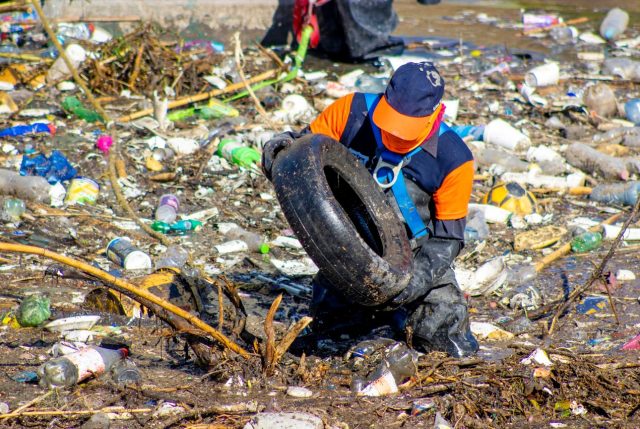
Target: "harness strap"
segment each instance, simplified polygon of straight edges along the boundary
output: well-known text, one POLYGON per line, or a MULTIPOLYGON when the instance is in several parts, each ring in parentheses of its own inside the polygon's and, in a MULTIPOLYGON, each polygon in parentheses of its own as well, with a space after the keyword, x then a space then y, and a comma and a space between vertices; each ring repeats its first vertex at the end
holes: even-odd
POLYGON ((417 210, 416 206, 408 193, 401 167, 416 153, 421 150, 420 146, 406 155, 398 154, 388 150, 383 144, 380 128, 375 125, 372 120, 373 112, 379 101, 381 96, 377 94, 364 94, 369 115, 371 125, 378 149, 378 162, 374 168, 373 175, 377 183, 384 189, 390 188, 393 194, 401 213, 411 232, 411 238, 416 239, 425 236, 428 230, 417 210))

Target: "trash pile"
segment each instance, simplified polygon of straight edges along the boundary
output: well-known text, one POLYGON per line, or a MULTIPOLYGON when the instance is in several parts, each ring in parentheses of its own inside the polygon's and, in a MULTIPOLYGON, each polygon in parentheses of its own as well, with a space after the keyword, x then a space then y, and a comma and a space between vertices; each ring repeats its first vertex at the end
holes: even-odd
MULTIPOLYGON (((584 419, 600 426, 637 419, 638 300, 635 262, 640 230, 636 216, 640 189, 640 32, 623 9, 613 8, 598 23, 583 17, 565 21, 558 15, 525 11, 518 23, 476 14, 479 25, 496 25, 549 44, 551 55, 425 38, 400 55, 347 71, 319 61, 304 64, 306 44, 281 56, 264 47, 242 47, 238 36, 230 41, 186 40, 152 25, 142 25, 130 34, 111 34, 97 24, 57 23, 53 40, 45 17, 35 8, 3 13, 0 52, 0 128, 1 270, 6 286, 0 297, 0 352, 7 376, 0 383, 0 421, 27 426, 49 425, 87 427, 190 427, 316 428, 368 426, 375 411, 383 427, 499 427, 530 424, 571 427, 584 419), (381 92, 395 67, 418 58, 433 60, 446 80, 445 121, 470 146, 477 164, 474 189, 465 231, 466 247, 456 263, 456 277, 471 303, 471 329, 482 343, 478 357, 457 361, 440 353, 420 354, 382 329, 366 337, 318 341, 317 356, 296 353, 294 339, 308 334, 311 277, 318 271, 285 221, 272 189, 260 171, 261 148, 275 133, 303 127, 334 100, 353 91, 381 92)), ((469 22, 473 15, 462 13, 448 19, 469 22)))

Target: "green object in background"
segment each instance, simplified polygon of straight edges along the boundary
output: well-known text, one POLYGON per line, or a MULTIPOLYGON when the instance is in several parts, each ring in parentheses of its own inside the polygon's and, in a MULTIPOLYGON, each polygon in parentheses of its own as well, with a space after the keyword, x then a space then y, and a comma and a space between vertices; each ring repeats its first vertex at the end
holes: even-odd
POLYGON ((260 152, 250 147, 244 145, 238 141, 232 138, 225 138, 220 141, 217 151, 217 155, 238 166, 250 169, 257 169, 256 164, 261 163, 261 156, 260 152))
POLYGON ((16 318, 19 324, 24 327, 36 327, 40 325, 51 316, 50 305, 50 299, 43 296, 37 295, 33 295, 24 299, 21 303, 16 313, 16 318))
POLYGON ((170 225, 170 232, 178 235, 182 235, 192 231, 197 231, 201 229, 203 225, 202 222, 194 220, 181 220, 170 225))
POLYGON ((207 106, 199 106, 173 111, 167 115, 167 119, 174 121, 186 120, 194 116, 198 116, 198 118, 207 120, 214 119, 218 119, 226 117, 235 117, 239 115, 238 110, 216 99, 211 99, 207 106))
POLYGON ((168 223, 160 221, 155 221, 151 224, 151 228, 155 231, 160 232, 164 234, 167 234, 170 230, 170 226, 168 223))
POLYGON ((573 252, 580 253, 588 252, 597 248, 601 245, 603 237, 600 232, 592 232, 588 231, 573 238, 571 242, 571 248, 573 252))
POLYGON ((91 123, 94 122, 104 122, 103 118, 96 112, 92 110, 85 108, 80 101, 76 97, 70 96, 64 99, 62 103, 62 107, 67 111, 84 120, 91 123))

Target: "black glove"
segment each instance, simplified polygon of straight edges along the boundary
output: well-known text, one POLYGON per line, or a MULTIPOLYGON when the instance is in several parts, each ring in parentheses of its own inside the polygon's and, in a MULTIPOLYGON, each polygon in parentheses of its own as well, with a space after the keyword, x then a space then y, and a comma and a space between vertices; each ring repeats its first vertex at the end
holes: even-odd
POLYGON ((293 143, 293 139, 287 135, 278 135, 271 139, 264 145, 262 153, 262 161, 261 163, 263 172, 270 182, 272 178, 271 171, 275 160, 279 152, 293 143))
POLYGON ((429 238, 431 239, 424 239, 414 258, 414 267, 411 280, 405 289, 391 301, 391 306, 398 306, 410 303, 427 294, 431 290, 437 287, 451 282, 451 275, 455 281, 451 264, 462 248, 461 242, 457 240, 451 239, 429 238))

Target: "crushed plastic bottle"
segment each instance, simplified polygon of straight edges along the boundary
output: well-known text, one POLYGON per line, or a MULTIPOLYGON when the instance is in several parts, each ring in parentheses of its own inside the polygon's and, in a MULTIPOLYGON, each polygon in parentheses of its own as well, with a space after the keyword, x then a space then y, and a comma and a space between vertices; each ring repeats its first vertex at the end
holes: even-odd
POLYGON ((627 12, 617 7, 610 10, 605 17, 600 26, 600 35, 604 38, 608 40, 614 39, 623 33, 627 28, 629 21, 629 16, 627 12))
POLYGON ((95 346, 91 346, 49 361, 40 366, 37 372, 40 378, 40 385, 44 387, 53 388, 70 387, 93 376, 99 376, 110 370, 115 363, 126 358, 129 355, 126 349, 113 350, 95 346))
POLYGON ((571 242, 571 249, 573 252, 580 253, 588 252, 597 248, 602 244, 603 237, 600 232, 595 232, 587 231, 573 238, 571 242))
POLYGON ((40 176, 46 178, 51 185, 61 181, 70 180, 77 176, 77 172, 62 152, 54 150, 49 157, 42 154, 38 154, 34 156, 30 156, 24 155, 21 162, 20 170, 20 174, 24 176, 40 176))
POLYGON ((352 391, 360 396, 382 396, 398 392, 398 387, 405 383, 417 373, 417 361, 419 354, 415 350, 411 350, 403 343, 396 342, 384 349, 384 358, 382 361, 364 383, 356 378, 352 384, 352 391))
POLYGON ((189 253, 184 249, 179 246, 171 245, 167 249, 163 255, 156 261, 155 265, 156 269, 165 268, 176 268, 180 269, 186 264, 189 257, 189 253))
POLYGON ((483 211, 479 210, 470 211, 470 212, 467 218, 467 221, 464 232, 464 237, 465 241, 484 240, 488 237, 490 232, 483 211))
POLYGON ((5 195, 12 195, 22 199, 49 203, 51 199, 50 194, 52 186, 43 177, 35 176, 23 176, 16 172, 4 169, 0 169, 0 194, 5 195))

